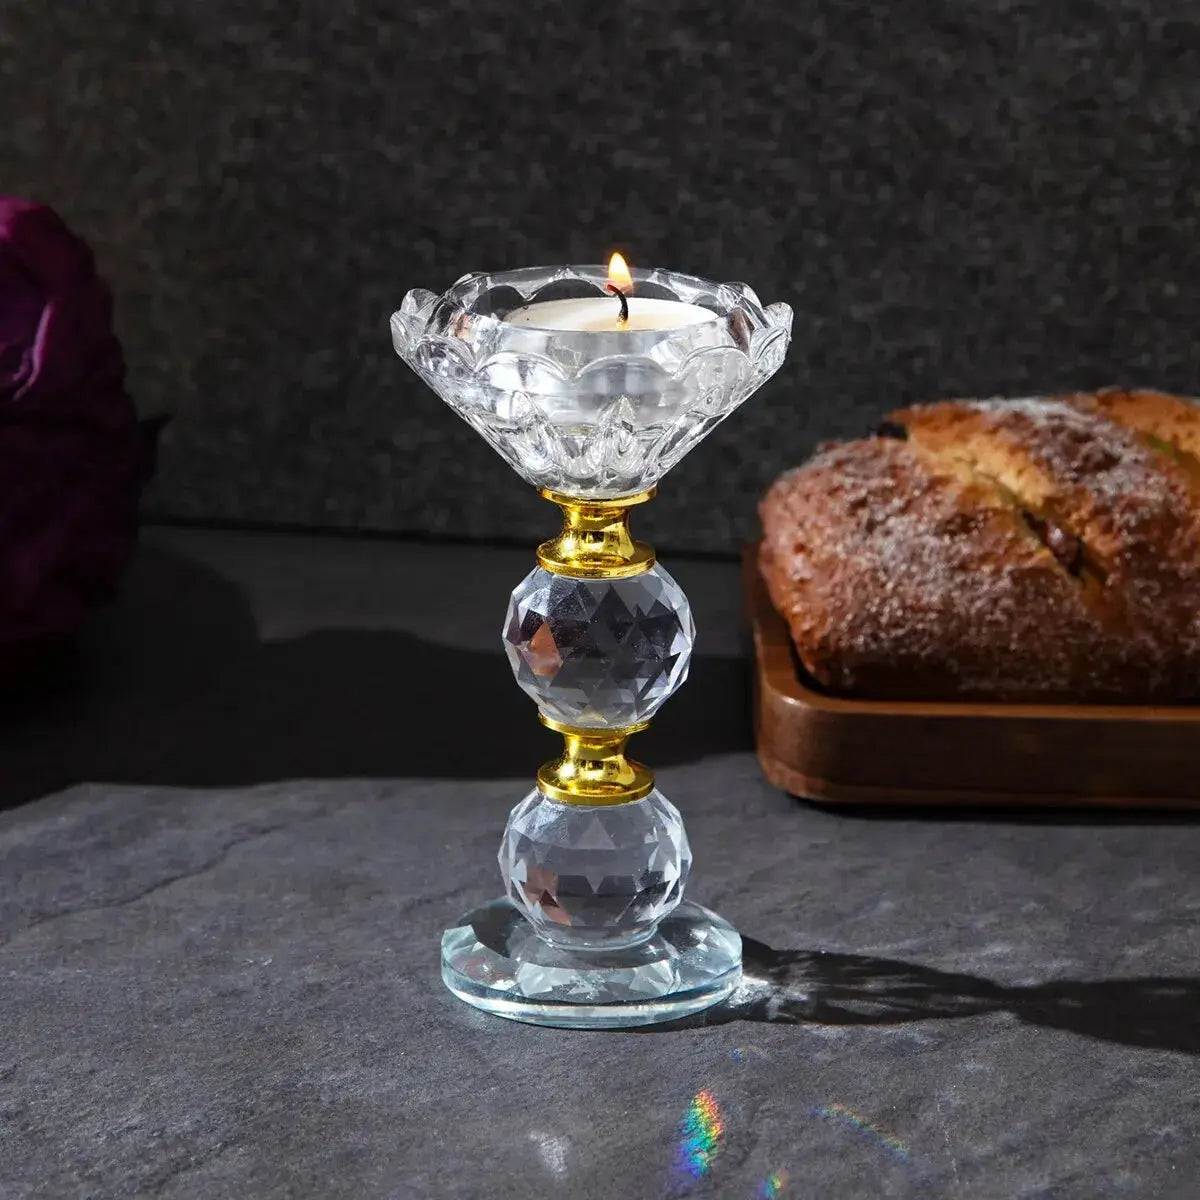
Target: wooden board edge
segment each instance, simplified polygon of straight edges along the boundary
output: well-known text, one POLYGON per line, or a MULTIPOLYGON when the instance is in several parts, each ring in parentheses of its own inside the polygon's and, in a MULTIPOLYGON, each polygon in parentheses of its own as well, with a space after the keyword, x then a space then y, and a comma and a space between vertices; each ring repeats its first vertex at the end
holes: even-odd
POLYGON ((1153 811, 1200 811, 1200 797, 1139 797, 1073 793, 1026 793, 932 788, 912 789, 841 783, 806 774, 758 750, 758 761, 769 783, 795 797, 835 806, 918 807, 957 808, 1018 808, 1022 809, 1089 808, 1153 811))
POLYGON ((757 565, 756 547, 749 546, 743 560, 743 585, 747 619, 753 636, 755 745, 760 764, 769 783, 794 795, 830 805, 1072 809, 1200 811, 1200 770, 1195 771, 1195 791, 1176 763, 1168 777, 1116 779, 1092 783, 1060 777, 1058 789, 1012 791, 1013 778, 1004 781, 998 791, 979 786, 983 779, 967 780, 968 786, 942 785, 935 779, 893 787, 878 779, 837 779, 837 751, 808 760, 778 758, 770 730, 802 726, 818 732, 823 747, 837 746, 836 739, 891 727, 903 730, 913 717, 912 735, 919 742, 940 727, 961 737, 995 736, 998 731, 1011 730, 1014 737, 1044 736, 1057 741, 1108 739, 1125 733, 1132 745, 1152 754, 1163 738, 1182 740, 1190 755, 1194 740, 1196 764, 1200 767, 1200 707, 1066 706, 877 703, 825 698, 805 687, 797 672, 787 624, 771 604, 757 565))

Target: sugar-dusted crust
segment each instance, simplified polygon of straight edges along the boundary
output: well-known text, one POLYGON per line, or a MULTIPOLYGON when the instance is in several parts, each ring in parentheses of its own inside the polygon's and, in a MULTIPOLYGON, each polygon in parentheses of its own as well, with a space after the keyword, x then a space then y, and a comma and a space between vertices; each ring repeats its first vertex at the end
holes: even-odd
POLYGON ((1190 573, 1185 573, 1182 592, 1184 630, 1181 660, 1185 674, 1192 681, 1191 694, 1200 699, 1200 530, 1196 529, 1200 521, 1200 406, 1194 401, 1154 391, 1111 388, 1091 395, 1084 394, 1073 397, 1073 402, 1087 410, 1099 412, 1109 419, 1135 432, 1160 458, 1171 459, 1177 477, 1187 482, 1190 488, 1193 523, 1183 540, 1192 549, 1190 573))
POLYGON ((1112 420, 1142 435, 1148 441, 1170 455, 1190 458, 1200 468, 1200 409, 1194 401, 1155 391, 1140 389, 1107 388, 1096 393, 1081 393, 1070 397, 1071 402, 1085 409, 1098 412, 1112 420))
POLYGON ((773 601, 789 622, 799 656, 809 673, 832 691, 892 698, 968 698, 1035 701, 1167 701, 1193 697, 1200 687, 1200 522, 1185 465, 1143 441, 1143 434, 1084 398, 951 402, 902 410, 890 417, 889 428, 909 439, 875 438, 825 449, 806 465, 782 476, 762 500, 762 569, 773 601))
POLYGON ((1178 476, 1187 483, 1191 490, 1193 507, 1200 507, 1200 407, 1193 401, 1154 391, 1111 388, 1095 393, 1080 393, 1065 399, 1080 410, 1098 414, 1132 432, 1156 457, 1170 459, 1178 476))
POLYGON ((972 468, 995 480, 1035 522, 1048 522, 1078 543, 1082 578, 1095 605, 1129 637, 1153 643, 1167 695, 1196 694, 1200 650, 1188 629, 1200 605, 1200 510, 1194 502, 1189 475, 1179 461, 1150 447, 1139 432, 1089 408, 1082 396, 1019 400, 952 401, 893 412, 891 419, 907 429, 910 439, 936 457, 969 462, 972 468))

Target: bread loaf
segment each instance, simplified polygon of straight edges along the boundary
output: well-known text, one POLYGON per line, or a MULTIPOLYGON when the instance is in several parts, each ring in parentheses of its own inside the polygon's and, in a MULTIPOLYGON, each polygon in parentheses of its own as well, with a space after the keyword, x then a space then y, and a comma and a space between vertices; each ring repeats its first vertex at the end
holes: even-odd
POLYGON ((953 401, 898 410, 881 427, 886 435, 826 448, 808 463, 778 479, 760 505, 764 534, 759 557, 769 594, 789 624, 800 661, 815 682, 836 693, 899 699, 968 699, 1040 702, 1165 702, 1195 699, 1200 692, 1200 410, 1186 401, 1157 393, 1112 390, 1044 399, 953 401))

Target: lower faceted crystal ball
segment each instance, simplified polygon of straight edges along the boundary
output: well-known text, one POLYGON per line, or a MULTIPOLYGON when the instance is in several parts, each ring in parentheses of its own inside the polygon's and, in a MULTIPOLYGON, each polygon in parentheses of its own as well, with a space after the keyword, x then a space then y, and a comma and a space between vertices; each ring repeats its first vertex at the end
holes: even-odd
POLYGON ((631 945, 651 936, 657 923, 679 904, 691 865, 691 852, 680 813, 656 788, 640 801, 606 806, 577 806, 550 799, 536 789, 511 811, 498 856, 508 897, 524 912, 543 938, 563 947, 610 948, 631 945))
POLYGON ((667 572, 657 565, 644 573, 624 579, 592 580, 561 576, 536 567, 512 593, 503 636, 506 652, 518 683, 532 697, 546 716, 565 725, 588 728, 630 725, 648 719, 685 680, 696 635, 690 607, 683 592, 667 572))

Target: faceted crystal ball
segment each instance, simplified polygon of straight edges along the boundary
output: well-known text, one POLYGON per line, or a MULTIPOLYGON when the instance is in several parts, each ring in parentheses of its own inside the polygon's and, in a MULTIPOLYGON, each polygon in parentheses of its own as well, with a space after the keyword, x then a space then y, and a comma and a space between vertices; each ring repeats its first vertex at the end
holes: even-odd
POLYGON ((632 725, 649 718, 686 679, 696 633, 690 607, 681 589, 666 571, 657 565, 642 574, 625 579, 589 580, 556 575, 538 567, 513 591, 502 638, 517 682, 535 701, 544 715, 563 724, 584 728, 632 725))
POLYGON ((498 856, 508 895, 547 941, 567 947, 614 948, 635 944, 651 935, 657 923, 680 903, 691 864, 691 854, 680 812, 656 789, 638 802, 605 806, 577 806, 550 799, 535 789, 511 811, 498 856))

